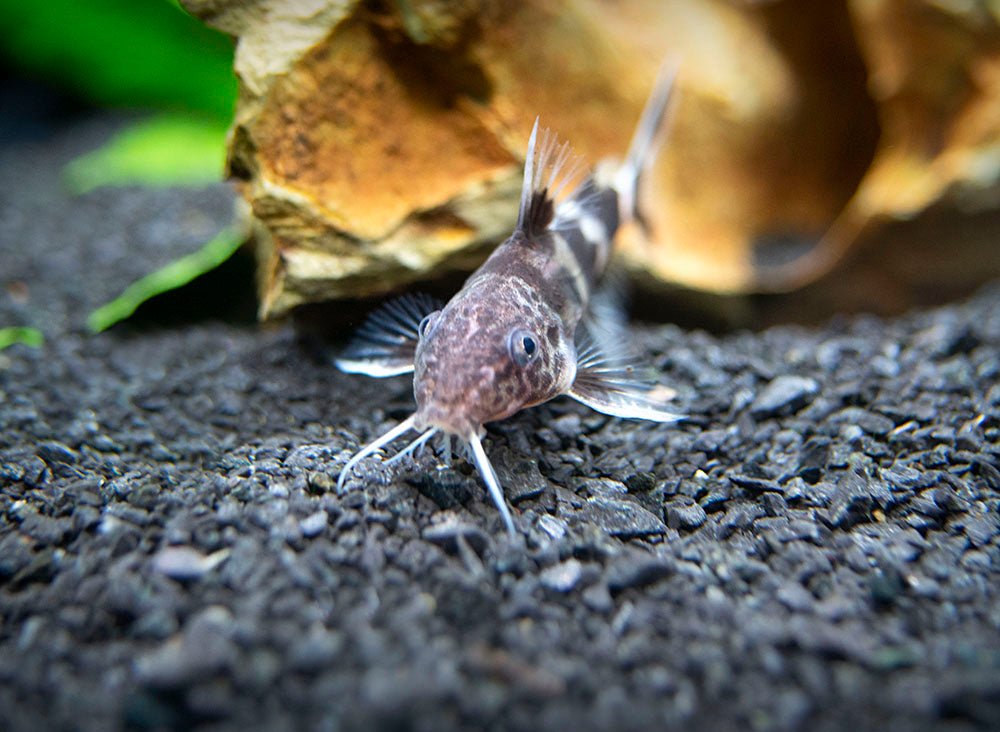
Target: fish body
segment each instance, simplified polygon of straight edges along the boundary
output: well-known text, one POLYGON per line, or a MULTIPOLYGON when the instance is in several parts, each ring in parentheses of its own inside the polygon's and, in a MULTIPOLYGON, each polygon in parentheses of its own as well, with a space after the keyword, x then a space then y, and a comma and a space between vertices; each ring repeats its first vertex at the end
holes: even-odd
MULTIPOLYGON (((576 376, 575 333, 607 261, 613 235, 618 227, 617 196, 612 188, 599 188, 588 177, 564 203, 553 207, 547 187, 536 193, 527 205, 547 208, 540 212, 527 210, 532 222, 519 227, 511 237, 501 244, 443 309, 430 315, 415 350, 414 393, 418 406, 415 429, 434 427, 465 438, 486 422, 500 419, 569 391, 576 376)), ((537 127, 528 148, 534 148, 537 127)))
POLYGON ((635 210, 636 191, 666 110, 675 73, 673 67, 662 74, 641 119, 624 163, 604 163, 593 172, 583 170, 567 145, 535 123, 529 142, 517 227, 446 305, 439 307, 428 298, 404 297, 371 316, 337 364, 344 371, 381 377, 413 371, 416 411, 412 416, 359 451, 343 468, 338 484, 340 489, 358 461, 412 429, 422 432, 403 455, 439 432, 464 440, 511 534, 517 532, 500 486, 481 444, 483 425, 561 395, 568 395, 599 411, 616 416, 667 422, 681 417, 666 410, 613 339, 599 336, 591 301, 608 263, 615 234, 623 218, 639 218, 635 210))

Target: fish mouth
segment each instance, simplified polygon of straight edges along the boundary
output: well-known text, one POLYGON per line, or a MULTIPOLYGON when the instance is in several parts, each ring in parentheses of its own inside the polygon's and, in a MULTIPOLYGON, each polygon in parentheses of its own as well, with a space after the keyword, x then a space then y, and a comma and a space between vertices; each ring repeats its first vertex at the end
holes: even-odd
POLYGON ((475 371, 467 373, 453 365, 449 370, 441 362, 435 361, 430 366, 417 370, 414 380, 414 394, 417 405, 415 424, 418 428, 435 427, 444 432, 467 441, 470 434, 480 434, 484 423, 495 418, 495 369, 490 366, 482 366, 475 371))
POLYGON ((422 431, 430 428, 434 428, 449 435, 456 436, 465 441, 470 441, 470 436, 479 434, 482 430, 482 426, 474 423, 467 416, 436 407, 421 407, 413 416, 413 425, 415 429, 422 431))

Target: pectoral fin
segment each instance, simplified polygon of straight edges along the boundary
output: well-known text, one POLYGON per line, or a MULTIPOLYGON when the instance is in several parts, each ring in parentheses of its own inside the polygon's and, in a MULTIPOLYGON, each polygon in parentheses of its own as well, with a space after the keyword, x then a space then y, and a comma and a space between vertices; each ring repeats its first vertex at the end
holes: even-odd
POLYGON ((610 352, 597 346, 585 335, 578 345, 578 362, 576 378, 567 395, 602 413, 617 417, 664 422, 681 420, 684 416, 670 411, 666 407, 666 403, 674 394, 673 390, 655 383, 649 376, 650 368, 639 365, 636 360, 623 351, 610 352))
POLYGON ((359 373, 378 378, 388 377, 413 372, 416 347, 419 340, 419 324, 423 318, 442 306, 426 294, 407 294, 391 301, 369 315, 339 358, 335 362, 339 369, 348 373, 359 373))

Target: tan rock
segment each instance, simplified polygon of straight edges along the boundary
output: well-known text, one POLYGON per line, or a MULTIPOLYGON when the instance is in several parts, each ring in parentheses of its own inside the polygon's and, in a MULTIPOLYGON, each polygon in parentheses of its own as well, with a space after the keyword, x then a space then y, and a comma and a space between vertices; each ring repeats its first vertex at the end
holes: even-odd
POLYGON ((642 193, 653 234, 624 231, 618 244, 629 266, 648 280, 720 292, 794 288, 825 274, 860 240, 872 241, 874 225, 942 206, 996 210, 1000 163, 1000 57, 996 5, 912 0, 853 0, 847 3, 626 0, 401 0, 377 4, 326 0, 181 0, 187 9, 238 38, 235 66, 242 87, 231 139, 229 168, 253 210, 261 270, 262 317, 277 315, 303 302, 386 291, 449 269, 468 267, 510 232, 516 213, 520 172, 529 130, 537 115, 591 162, 623 153, 661 60, 670 52, 683 59, 670 135, 642 193))

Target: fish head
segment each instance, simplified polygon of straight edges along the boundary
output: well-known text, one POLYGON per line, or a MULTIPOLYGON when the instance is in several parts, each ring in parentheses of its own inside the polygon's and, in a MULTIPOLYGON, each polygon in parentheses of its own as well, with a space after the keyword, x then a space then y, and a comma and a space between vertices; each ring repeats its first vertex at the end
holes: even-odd
POLYGON ((526 407, 546 401, 568 390, 575 376, 576 362, 571 333, 567 335, 558 316, 533 297, 528 286, 520 281, 488 278, 481 283, 466 288, 444 308, 429 315, 419 326, 420 337, 415 353, 414 394, 418 406, 415 418, 416 428, 434 427, 466 439, 480 432, 484 423, 504 418, 526 407))

